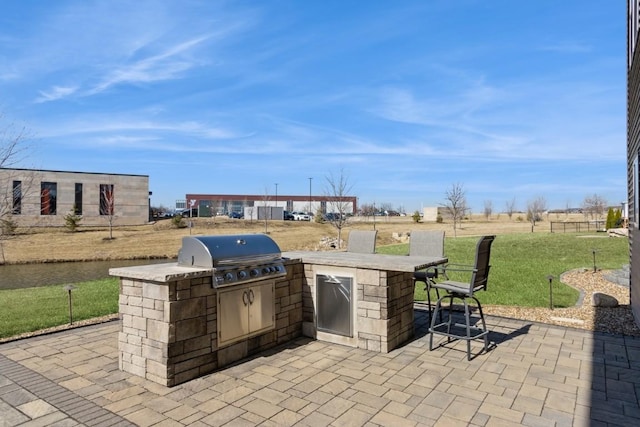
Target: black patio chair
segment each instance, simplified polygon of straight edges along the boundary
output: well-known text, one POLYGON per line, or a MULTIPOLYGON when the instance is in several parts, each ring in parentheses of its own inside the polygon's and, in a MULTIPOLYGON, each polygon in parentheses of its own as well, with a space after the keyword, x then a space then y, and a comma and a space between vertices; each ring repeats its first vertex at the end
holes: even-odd
POLYGON ((483 338, 484 342, 484 352, 488 351, 489 346, 488 333, 481 305, 475 294, 480 291, 486 290, 490 266, 489 262, 491 246, 496 236, 485 236, 480 238, 476 246, 475 265, 462 265, 448 264, 442 269, 445 274, 460 271, 470 273, 470 282, 463 282, 448 280, 429 284, 435 289, 443 290, 447 293, 438 299, 431 319, 430 330, 429 348, 433 351, 433 337, 435 333, 447 337, 447 344, 453 340, 467 340, 467 358, 471 361, 471 340, 483 338), (455 298, 463 302, 465 323, 461 324, 454 321, 452 312, 455 298), (481 326, 479 327, 471 324, 469 300, 475 301, 479 313, 481 326), (444 322, 440 318, 440 323, 436 324, 436 316, 442 312, 442 301, 449 298, 448 319, 444 322))

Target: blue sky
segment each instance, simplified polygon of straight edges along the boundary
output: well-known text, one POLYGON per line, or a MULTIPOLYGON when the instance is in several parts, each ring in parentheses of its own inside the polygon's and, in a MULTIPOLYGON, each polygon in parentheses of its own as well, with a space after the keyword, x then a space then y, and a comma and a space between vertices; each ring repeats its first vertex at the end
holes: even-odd
POLYGON ((597 194, 617 206, 626 196, 626 1, 542 0, 525 2, 505 0, 334 1, 330 0, 200 1, 37 0, 4 2, 0 6, 0 108, 5 126, 8 121, 28 128, 33 153, 19 166, 45 169, 149 175, 152 204, 171 207, 188 193, 257 194, 280 194, 308 195, 310 176, 314 195, 328 192, 327 176, 344 173, 360 203, 388 204, 408 211, 445 203, 445 191, 461 183, 472 211, 481 212, 487 200, 497 213, 514 197, 519 210, 536 197, 545 197, 549 208, 580 206, 586 196, 597 194))

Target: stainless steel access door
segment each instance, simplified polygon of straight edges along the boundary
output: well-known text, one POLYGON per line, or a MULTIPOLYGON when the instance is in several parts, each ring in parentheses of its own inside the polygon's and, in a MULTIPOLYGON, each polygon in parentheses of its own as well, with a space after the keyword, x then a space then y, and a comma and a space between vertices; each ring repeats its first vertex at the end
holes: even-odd
POLYGON ((317 303, 317 330, 330 333, 351 337, 353 337, 353 317, 352 313, 353 307, 352 301, 353 291, 353 278, 319 274, 316 275, 317 303))

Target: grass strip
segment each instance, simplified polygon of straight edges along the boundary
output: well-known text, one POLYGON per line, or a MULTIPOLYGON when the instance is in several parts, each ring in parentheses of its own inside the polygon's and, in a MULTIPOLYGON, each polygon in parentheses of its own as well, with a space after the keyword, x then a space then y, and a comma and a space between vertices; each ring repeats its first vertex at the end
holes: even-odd
MULTIPOLYGON (((600 269, 616 269, 629 262, 628 238, 608 238, 605 234, 597 233, 586 234, 528 233, 501 235, 497 236, 492 246, 491 267, 487 291, 478 293, 477 297, 484 304, 532 307, 547 307, 549 303, 549 285, 548 276, 553 275, 553 301, 555 307, 569 307, 575 305, 579 296, 579 291, 559 282, 559 276, 564 272, 578 268, 593 269, 593 250, 596 249, 596 266, 600 269)), ((445 253, 450 263, 473 264, 478 237, 462 237, 454 238, 446 237, 445 242, 445 253)), ((408 244, 397 244, 378 248, 379 253, 406 255, 408 251, 408 244)), ((426 295, 422 286, 416 286, 416 300, 426 300, 426 295)), ((468 276, 451 276, 455 280, 469 280, 468 276)))
MULTIPOLYGON (((64 285, 5 290, 0 290, 0 338, 7 337, 69 323, 69 314, 68 291, 64 290, 64 285)), ((118 312, 119 281, 116 277, 73 284, 77 288, 72 291, 72 304, 73 320, 78 321, 102 316, 118 312)))

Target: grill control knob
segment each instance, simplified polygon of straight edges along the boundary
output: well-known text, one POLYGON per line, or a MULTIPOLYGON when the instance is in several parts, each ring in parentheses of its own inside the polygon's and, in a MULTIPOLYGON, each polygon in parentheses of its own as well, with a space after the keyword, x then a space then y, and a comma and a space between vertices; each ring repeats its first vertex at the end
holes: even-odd
POLYGON ((235 278, 234 277, 233 273, 229 272, 224 275, 224 279, 227 281, 231 281, 235 278))
POLYGON ((269 267, 264 267, 262 271, 263 271, 263 274, 269 274, 270 272, 270 271, 269 267))
POLYGON ((238 272, 238 275, 240 279, 243 279, 247 277, 247 272, 243 270, 242 270, 238 272))
POLYGON ((260 270, 256 269, 252 269, 250 272, 250 274, 252 277, 256 277, 260 274, 260 270))

